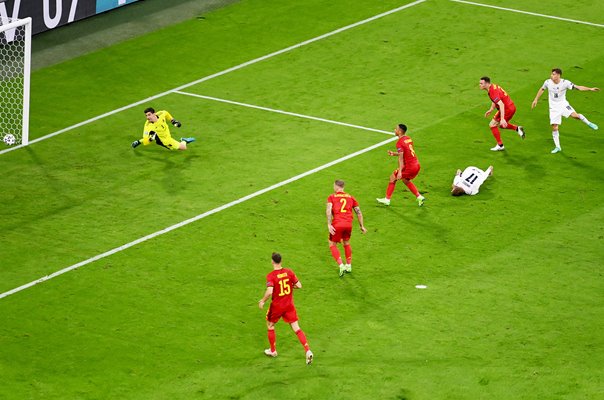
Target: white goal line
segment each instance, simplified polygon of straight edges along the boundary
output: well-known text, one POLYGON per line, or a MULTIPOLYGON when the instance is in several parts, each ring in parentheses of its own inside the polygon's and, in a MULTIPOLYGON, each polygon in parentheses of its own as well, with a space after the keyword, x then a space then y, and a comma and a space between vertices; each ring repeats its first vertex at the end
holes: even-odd
POLYGON ((454 2, 490 8, 507 11, 524 14, 546 18, 564 21, 593 26, 603 28, 604 24, 601 24, 572 19, 543 14, 514 9, 497 6, 480 3, 463 0, 449 0, 454 2))
POLYGON ((122 251, 134 246, 202 219, 239 204, 273 190, 340 163, 394 141, 399 137, 393 137, 388 139, 315 168, 245 196, 181 222, 145 236, 123 245, 88 259, 67 267, 18 287, 0 294, 0 299, 4 298, 54 278, 71 271, 122 251))
MULTIPOLYGON (((49 134, 29 141, 29 145, 55 136, 74 129, 91 123, 112 115, 151 101, 169 94, 212 79, 246 67, 273 57, 304 46, 354 28, 422 3, 428 0, 418 0, 413 2, 379 14, 335 30, 277 51, 243 63, 178 87, 158 94, 119 108, 70 126, 49 134)), ((0 150, 0 155, 24 147, 23 145, 18 145, 4 150, 0 150)))
POLYGON ((266 111, 286 115, 333 124, 358 129, 391 135, 395 134, 391 131, 386 131, 342 122, 296 113, 265 107, 219 98, 175 90, 174 93, 214 101, 230 104, 266 111))

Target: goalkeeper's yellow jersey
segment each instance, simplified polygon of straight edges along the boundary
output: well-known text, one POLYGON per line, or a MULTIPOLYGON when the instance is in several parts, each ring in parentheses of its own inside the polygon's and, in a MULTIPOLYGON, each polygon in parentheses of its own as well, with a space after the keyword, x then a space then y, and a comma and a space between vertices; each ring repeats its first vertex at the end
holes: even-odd
POLYGON ((153 123, 147 120, 144 126, 144 137, 147 137, 151 131, 155 132, 162 142, 166 144, 172 139, 169 128, 170 121, 173 119, 172 115, 167 111, 161 110, 156 113, 158 120, 153 123))

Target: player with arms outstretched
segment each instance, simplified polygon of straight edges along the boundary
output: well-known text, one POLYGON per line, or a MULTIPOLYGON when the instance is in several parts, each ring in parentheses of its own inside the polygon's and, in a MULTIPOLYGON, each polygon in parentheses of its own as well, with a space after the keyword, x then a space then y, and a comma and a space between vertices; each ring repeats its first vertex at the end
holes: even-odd
POLYGON ((515 105, 505 90, 496 84, 492 83, 489 77, 485 76, 479 80, 479 86, 481 90, 486 90, 491 101, 491 107, 484 113, 487 118, 495 108, 498 110, 490 122, 489 126, 498 145, 490 149, 493 151, 501 151, 505 150, 499 129, 499 127, 516 131, 521 138, 525 139, 525 132, 523 127, 515 125, 510 122, 516 111, 515 105))
POLYGON ((569 116, 580 120, 592 129, 597 130, 598 126, 590 121, 582 114, 578 114, 566 99, 566 91, 576 89, 580 91, 599 91, 600 89, 596 87, 588 87, 574 84, 570 81, 561 78, 562 70, 557 67, 551 70, 550 78, 546 80, 538 91, 532 103, 531 108, 535 108, 539 99, 545 90, 548 90, 549 97, 548 101, 549 105, 550 122, 552 129, 552 135, 555 147, 551 152, 553 154, 560 152, 561 148, 559 136, 559 125, 561 125, 562 117, 568 118, 569 116))
POLYGON ((265 302, 271 297, 271 301, 266 317, 268 332, 268 337, 270 348, 263 352, 270 357, 277 357, 276 344, 275 324, 282 318, 285 322, 289 324, 303 346, 305 351, 306 359, 306 364, 311 364, 314 356, 309 346, 304 333, 299 326, 297 312, 293 300, 293 289, 301 289, 302 285, 292 270, 282 267, 282 256, 278 253, 273 253, 271 259, 273 271, 268 274, 266 280, 266 290, 264 296, 260 299, 258 304, 260 309, 263 309, 265 302))
POLYGON ((493 166, 489 166, 486 171, 485 171, 473 166, 465 168, 463 172, 459 169, 457 171, 452 186, 451 195, 456 196, 460 196, 464 194, 470 195, 474 195, 478 194, 481 185, 493 172, 493 166))
POLYGON ((341 180, 334 181, 334 193, 329 196, 327 200, 326 212, 329 235, 329 245, 331 253, 339 266, 339 277, 343 276, 345 272, 352 272, 352 251, 350 243, 353 221, 353 210, 357 217, 362 234, 367 232, 363 222, 363 217, 358 203, 354 197, 344 191, 345 182, 341 180), (339 250, 337 245, 342 242, 346 259, 346 263, 344 264, 339 250))
POLYGON ((398 157, 399 167, 390 176, 385 198, 376 198, 378 202, 388 206, 398 180, 402 180, 407 187, 416 197, 417 202, 420 207, 423 206, 425 199, 419 192, 417 188, 411 180, 417 176, 420 170, 420 165, 414 148, 412 139, 406 134, 407 126, 399 123, 395 129, 395 133, 399 138, 396 144, 397 151, 388 150, 388 155, 398 157))
POLYGON ((153 107, 149 107, 144 110, 147 121, 145 122, 143 136, 142 138, 133 142, 131 147, 135 148, 141 144, 147 145, 154 141, 159 145, 171 150, 187 150, 187 144, 195 141, 195 138, 181 138, 180 142, 173 139, 170 133, 168 122, 179 128, 181 127, 181 123, 175 119, 173 117, 168 111, 161 110, 156 113, 153 107))

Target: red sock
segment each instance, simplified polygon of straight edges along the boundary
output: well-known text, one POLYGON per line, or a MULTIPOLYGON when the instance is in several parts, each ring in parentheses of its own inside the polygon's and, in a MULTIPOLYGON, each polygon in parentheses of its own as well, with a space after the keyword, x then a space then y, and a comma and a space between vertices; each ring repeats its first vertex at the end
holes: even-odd
POLYGON ((304 347, 305 351, 307 351, 310 349, 306 339, 305 335, 302 330, 299 330, 295 332, 300 342, 304 347))
POLYGON ((351 264, 352 251, 351 248, 350 244, 342 246, 344 247, 344 250, 347 264, 351 264))
POLYGON ((509 123, 508 121, 507 127, 503 129, 517 130, 517 127, 519 126, 509 123))
POLYGON ((492 133, 496 140, 498 145, 503 145, 502 141, 501 140, 501 136, 499 130, 497 126, 490 128, 492 132, 492 133))
POLYGON ((337 246, 335 245, 333 245, 329 247, 333 257, 338 264, 338 265, 343 263, 342 260, 340 252, 337 246))
POLYGON ((272 330, 269 329, 268 332, 268 338, 271 352, 275 352, 276 350, 276 334, 274 329, 272 330))
POLYGON ((412 193, 417 197, 421 196, 418 190, 411 180, 404 183, 412 193))
POLYGON ((391 198, 393 193, 395 189, 396 181, 394 182, 389 182, 386 193, 386 199, 390 199, 391 198))

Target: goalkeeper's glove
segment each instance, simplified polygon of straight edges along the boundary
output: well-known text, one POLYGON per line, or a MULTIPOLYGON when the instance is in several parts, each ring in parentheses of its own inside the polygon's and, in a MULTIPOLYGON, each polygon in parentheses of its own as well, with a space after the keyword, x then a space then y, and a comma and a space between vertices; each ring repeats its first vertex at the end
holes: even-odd
POLYGON ((154 141, 156 136, 156 132, 154 131, 150 131, 149 134, 149 141, 154 141))
POLYGON ((173 126, 180 128, 182 124, 180 123, 182 122, 180 122, 175 119, 171 119, 171 122, 173 126))

